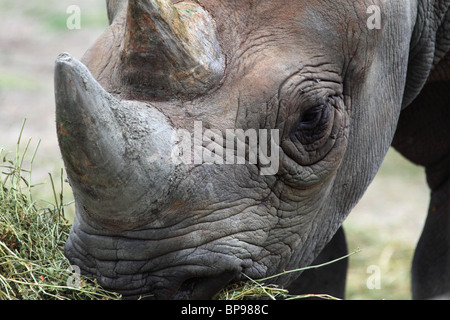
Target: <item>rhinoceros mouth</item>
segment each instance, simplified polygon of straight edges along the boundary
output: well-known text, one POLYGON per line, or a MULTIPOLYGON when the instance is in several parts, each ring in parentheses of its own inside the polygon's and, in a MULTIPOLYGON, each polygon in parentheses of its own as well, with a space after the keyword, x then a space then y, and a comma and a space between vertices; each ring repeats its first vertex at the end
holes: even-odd
POLYGON ((235 280, 237 276, 235 272, 225 272, 219 275, 208 277, 198 277, 190 278, 184 281, 180 286, 176 292, 171 298, 175 300, 205 300, 211 298, 223 288, 227 285, 235 280))
POLYGON ((143 287, 133 290, 123 290, 119 288, 106 288, 117 292, 121 294, 123 299, 128 300, 138 299, 147 300, 208 300, 212 298, 225 287, 230 284, 239 280, 238 273, 233 271, 227 271, 215 276, 197 277, 192 277, 180 282, 177 286, 166 285, 168 286, 157 290, 150 289, 149 287, 143 287))
MULTIPOLYGON (((123 288, 122 286, 125 282, 132 283, 136 276, 132 277, 127 280, 123 276, 120 283, 116 283, 117 278, 106 279, 106 277, 85 273, 88 277, 96 278, 105 289, 114 291, 122 295, 122 299, 131 300, 137 299, 141 300, 208 300, 212 298, 225 287, 230 284, 239 281, 241 272, 235 271, 226 271, 216 275, 204 276, 186 276, 180 281, 174 283, 166 282, 155 285, 154 281, 135 288, 123 288)), ((152 279, 154 275, 140 275, 141 280, 147 279, 152 279)), ((170 279, 174 277, 166 277, 170 279)))

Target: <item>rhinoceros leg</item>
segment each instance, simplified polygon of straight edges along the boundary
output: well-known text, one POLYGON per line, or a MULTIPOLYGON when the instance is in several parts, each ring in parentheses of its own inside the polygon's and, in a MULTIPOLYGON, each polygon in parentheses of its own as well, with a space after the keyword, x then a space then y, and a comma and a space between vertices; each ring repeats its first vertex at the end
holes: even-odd
POLYGON ((424 229, 415 252, 412 268, 412 291, 414 299, 432 299, 450 295, 450 193, 450 180, 448 177, 445 181, 439 188, 432 190, 431 200, 428 214, 424 229))
MULTIPOLYGON (((344 299, 345 295, 346 278, 348 265, 348 259, 344 259, 329 265, 320 268, 307 270, 302 273, 297 280, 296 280, 287 288, 290 294, 294 295, 307 294, 327 294, 337 298, 344 299)), ((311 265, 319 265, 336 259, 346 255, 347 253, 347 247, 345 235, 343 228, 341 227, 315 260, 311 265)))
POLYGON ((431 199, 427 219, 414 255, 412 270, 412 293, 414 299, 427 299, 450 293, 450 132, 449 128, 450 118, 450 54, 436 66, 423 90, 413 103, 402 112, 393 145, 396 149, 413 162, 426 168, 427 181, 431 190, 431 199))

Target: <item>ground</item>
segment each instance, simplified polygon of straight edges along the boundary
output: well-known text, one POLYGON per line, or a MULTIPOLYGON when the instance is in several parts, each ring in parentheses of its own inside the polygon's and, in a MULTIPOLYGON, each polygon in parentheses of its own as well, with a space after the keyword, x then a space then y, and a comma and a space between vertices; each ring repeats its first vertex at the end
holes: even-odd
MULTIPOLYGON (((78 59, 103 31, 107 23, 104 0, 0 0, 0 147, 14 154, 17 140, 23 121, 27 119, 22 140, 21 149, 31 137, 30 150, 41 140, 33 168, 33 183, 46 182, 35 188, 34 199, 50 200, 53 196, 48 190, 48 172, 58 179, 63 166, 57 143, 55 126, 53 82, 53 69, 56 56, 62 52, 68 52, 78 59), (71 14, 66 11, 72 5, 78 5, 81 15, 81 29, 70 30, 66 23, 71 14)), ((379 173, 361 201, 344 224, 350 251, 360 248, 361 252, 351 257, 347 295, 347 299, 410 299, 409 284, 410 265, 414 248, 420 235, 427 209, 429 194, 422 168, 410 164, 397 153, 391 149, 379 173)), ((67 202, 71 197, 69 185, 65 184, 65 195, 67 202)), ((73 208, 67 208, 68 212, 73 212, 73 208)))

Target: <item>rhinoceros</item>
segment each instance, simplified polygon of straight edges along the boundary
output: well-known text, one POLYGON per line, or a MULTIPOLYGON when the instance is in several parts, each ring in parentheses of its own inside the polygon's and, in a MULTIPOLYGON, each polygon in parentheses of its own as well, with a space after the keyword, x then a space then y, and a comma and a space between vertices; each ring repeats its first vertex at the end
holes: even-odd
MULTIPOLYGON (((120 293, 126 298, 150 297, 157 299, 209 299, 226 285, 249 278, 258 279, 345 255, 348 249, 341 225, 373 179, 391 145, 414 163, 424 166, 431 191, 429 214, 415 254, 412 269, 412 294, 415 299, 431 298, 450 291, 450 105, 450 2, 446 0, 375 0, 349 1, 327 0, 238 0, 234 1, 106 0, 109 27, 79 61, 66 52, 57 57, 55 69, 56 122, 59 145, 75 200, 76 216, 64 251, 69 261, 106 288, 120 293)), ((267 281, 296 292, 344 294, 346 261, 309 273, 287 273, 267 281)))

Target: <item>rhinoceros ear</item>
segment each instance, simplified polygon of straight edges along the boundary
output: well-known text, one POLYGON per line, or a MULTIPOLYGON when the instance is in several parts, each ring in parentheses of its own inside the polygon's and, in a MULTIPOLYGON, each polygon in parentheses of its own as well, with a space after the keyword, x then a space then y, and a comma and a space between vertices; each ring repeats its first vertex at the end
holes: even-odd
POLYGON ((129 0, 128 5, 124 38, 122 44, 120 57, 121 63, 116 74, 125 88, 130 92, 153 96, 194 95, 204 92, 211 88, 221 80, 224 69, 224 60, 216 34, 216 29, 214 21, 207 11, 197 4, 192 2, 181 2, 174 5, 171 0, 129 0))
POLYGON ((107 9, 107 13, 110 26, 118 15, 119 17, 120 12, 122 12, 126 6, 127 2, 126 0, 106 0, 107 9))

